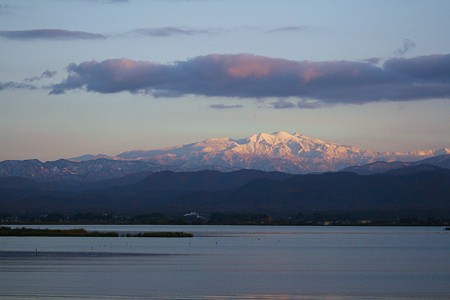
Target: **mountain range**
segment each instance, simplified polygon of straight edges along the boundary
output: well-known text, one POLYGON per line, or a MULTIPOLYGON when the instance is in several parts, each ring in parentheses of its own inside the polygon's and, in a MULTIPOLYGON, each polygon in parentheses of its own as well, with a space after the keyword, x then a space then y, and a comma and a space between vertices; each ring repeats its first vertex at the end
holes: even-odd
POLYGON ((298 133, 291 134, 281 131, 270 134, 266 133, 256 134, 244 139, 214 138, 195 143, 163 149, 151 150, 134 150, 117 155, 114 159, 136 160, 152 162, 159 165, 176 166, 185 170, 216 169, 222 171, 229 171, 243 169, 255 169, 267 171, 277 171, 298 174, 317 172, 337 171, 346 167, 370 163, 376 161, 413 161, 442 154, 450 154, 450 148, 446 148, 435 150, 413 151, 404 153, 400 152, 377 152, 365 150, 352 146, 343 145, 305 136, 298 133))
POLYGON ((57 212, 69 215, 80 213, 89 213, 125 215, 136 215, 160 213, 178 216, 194 211, 206 216, 214 214, 251 213, 285 216, 295 216, 301 212, 306 214, 323 213, 369 219, 410 217, 450 219, 450 169, 427 165, 417 165, 394 170, 379 174, 361 175, 349 172, 298 175, 276 172, 267 172, 255 170, 242 170, 230 172, 207 170, 192 172, 179 172, 165 171, 154 173, 134 182, 118 186, 85 187, 78 190, 42 183, 19 177, 0 178, 0 213, 20 215, 40 215, 57 212))
POLYGON ((245 213, 275 215, 289 217, 303 213, 309 214, 322 213, 372 219, 396 219, 404 217, 437 218, 450 221, 450 149, 420 151, 404 153, 394 152, 375 152, 315 139, 301 135, 278 132, 271 134, 257 134, 245 139, 236 140, 228 138, 206 140, 201 142, 159 150, 138 150, 126 152, 113 157, 102 155, 86 155, 76 158, 44 162, 38 160, 8 161, 0 162, 0 214, 29 215, 43 215, 54 212, 72 215, 84 213, 135 215, 160 213, 178 216, 194 211, 203 215, 245 213))
POLYGON ((378 161, 376 162, 358 166, 353 166, 345 168, 342 171, 355 173, 361 175, 367 175, 384 173, 388 172, 393 173, 399 172, 393 170, 433 170, 437 168, 445 168, 450 169, 450 154, 443 154, 432 157, 418 161, 410 162, 396 161, 392 162, 378 161))
MULTIPOLYGON (((450 148, 408 152, 376 152, 308 137, 297 133, 291 134, 282 131, 270 134, 264 133, 256 134, 244 139, 220 138, 213 138, 190 144, 168 148, 151 150, 135 150, 122 153, 116 156, 98 155, 84 155, 79 157, 54 161, 44 162, 35 159, 18 161, 11 160, 0 162, 0 177, 18 176, 39 181, 64 182, 93 182, 101 180, 109 180, 137 174, 146 175, 157 172, 167 170, 179 172, 184 171, 216 170, 226 172, 244 169, 252 169, 264 171, 275 171, 294 174, 301 174, 336 171, 351 167, 356 167, 348 171, 359 172, 357 168, 368 169, 383 169, 381 161, 385 164, 397 161, 401 161, 397 166, 406 166, 412 162, 440 155, 450 154, 450 148), (359 167, 368 164, 376 164, 366 167, 359 167)), ((367 171, 369 175, 373 171, 367 171)))

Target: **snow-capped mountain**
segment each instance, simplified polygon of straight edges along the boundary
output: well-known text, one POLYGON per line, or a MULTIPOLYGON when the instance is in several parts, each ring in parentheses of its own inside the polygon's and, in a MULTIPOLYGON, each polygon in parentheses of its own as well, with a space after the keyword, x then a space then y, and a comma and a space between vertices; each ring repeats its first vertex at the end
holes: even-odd
POLYGON ((144 161, 132 161, 114 160, 101 158, 99 159, 76 162, 62 159, 56 161, 42 162, 36 159, 28 160, 12 160, 0 162, 0 177, 22 177, 32 179, 39 181, 61 181, 84 182, 90 182, 122 177, 122 176, 144 172, 152 172, 161 171, 161 169, 150 162, 144 161))
POLYGON ((63 181, 90 182, 117 178, 138 173, 151 173, 164 170, 177 171, 197 171, 206 169, 224 171, 230 171, 244 169, 253 169, 265 171, 278 171, 295 174, 317 172, 337 171, 350 166, 359 166, 379 161, 401 161, 405 162, 416 161, 442 154, 450 154, 450 148, 403 153, 397 152, 376 152, 363 150, 355 147, 328 142, 298 134, 291 134, 284 132, 278 132, 271 134, 263 133, 253 135, 245 139, 213 138, 199 142, 170 148, 144 151, 138 150, 123 153, 116 156, 94 155, 85 155, 67 160, 63 159, 55 161, 42 162, 38 160, 6 161, 0 162, 0 177, 18 176, 41 181, 63 181))
POLYGON ((213 169, 225 171, 244 169, 257 169, 267 171, 279 171, 291 173, 301 173, 335 171, 350 166, 366 164, 376 161, 414 161, 440 154, 450 154, 450 149, 418 151, 405 153, 395 152, 376 152, 364 150, 356 147, 337 144, 305 136, 297 133, 293 134, 282 131, 270 134, 264 133, 252 135, 248 138, 235 140, 230 138, 223 138, 207 139, 201 142, 186 145, 163 149, 144 151, 137 150, 123 153, 116 157, 127 160, 141 160, 150 161, 157 164, 174 166, 188 170, 213 169))

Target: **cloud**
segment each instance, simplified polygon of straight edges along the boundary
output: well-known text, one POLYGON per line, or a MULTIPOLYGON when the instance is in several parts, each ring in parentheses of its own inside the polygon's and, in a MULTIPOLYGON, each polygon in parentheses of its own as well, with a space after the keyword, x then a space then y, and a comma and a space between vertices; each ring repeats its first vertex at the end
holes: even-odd
POLYGON ((276 102, 271 103, 272 107, 276 109, 287 109, 296 107, 296 105, 291 102, 284 99, 280 99, 276 102))
POLYGON ((214 105, 210 105, 209 107, 215 109, 228 109, 241 108, 244 106, 242 105, 234 105, 218 104, 212 104, 214 105))
POLYGON ((78 31, 73 31, 57 29, 35 29, 33 30, 27 30, 5 31, 0 31, 0 37, 16 40, 37 40, 41 39, 48 40, 63 40, 86 39, 103 39, 107 36, 100 34, 78 31))
POLYGON ((414 42, 409 39, 405 39, 404 38, 403 45, 394 52, 394 54, 402 56, 406 54, 412 50, 416 45, 414 42))
POLYGON ((252 32, 261 31, 261 28, 257 26, 243 25, 241 26, 237 26, 232 28, 224 29, 222 30, 226 33, 243 32, 252 32))
POLYGON ((298 100, 296 105, 292 102, 285 99, 279 99, 278 101, 274 102, 271 103, 273 109, 290 109, 294 108, 305 109, 314 109, 322 107, 319 102, 315 101, 303 100, 298 100))
POLYGON ((189 36, 193 35, 202 34, 208 34, 212 33, 212 30, 204 30, 196 29, 181 27, 156 27, 154 28, 142 28, 132 31, 132 33, 144 36, 159 37, 165 37, 181 35, 189 36))
POLYGON ((57 74, 57 71, 51 71, 47 69, 47 70, 43 72, 40 76, 36 76, 27 78, 24 79, 25 82, 32 82, 48 78, 50 78, 55 77, 53 76, 57 74))
POLYGON ((381 62, 382 60, 382 58, 378 58, 374 57, 372 58, 364 59, 363 61, 373 64, 377 64, 381 62))
POLYGON ((30 90, 37 89, 35 86, 27 83, 16 82, 10 81, 8 82, 0 82, 0 92, 1 90, 12 89, 26 89, 30 90))
POLYGON ((301 100, 297 102, 297 108, 302 109, 314 109, 322 107, 323 106, 319 104, 321 103, 308 101, 302 100, 301 100))
POLYGON ((188 94, 193 95, 263 99, 268 98, 284 98, 293 97, 305 100, 314 100, 320 104, 355 103, 364 103, 378 101, 403 101, 433 98, 450 98, 450 54, 388 59, 381 66, 359 61, 325 61, 321 62, 305 61, 296 61, 245 54, 235 54, 231 55, 211 54, 169 64, 163 64, 125 59, 111 59, 100 62, 89 61, 78 64, 71 64, 67 67, 68 75, 65 80, 52 86, 51 94, 58 94, 77 89, 84 89, 90 92, 107 93, 127 92, 136 93, 147 93, 154 96, 177 97, 188 94))
POLYGON ((168 26, 166 27, 144 28, 139 28, 127 33, 107 35, 102 34, 78 31, 73 31, 58 29, 41 29, 27 30, 5 31, 0 31, 0 37, 3 38, 15 40, 72 40, 81 39, 104 39, 114 37, 134 36, 155 37, 187 36, 218 34, 224 31, 220 29, 198 29, 183 27, 178 27, 168 26))
POLYGON ((308 28, 305 26, 289 26, 285 27, 281 27, 273 29, 266 31, 269 33, 289 32, 301 32, 306 30, 308 28))

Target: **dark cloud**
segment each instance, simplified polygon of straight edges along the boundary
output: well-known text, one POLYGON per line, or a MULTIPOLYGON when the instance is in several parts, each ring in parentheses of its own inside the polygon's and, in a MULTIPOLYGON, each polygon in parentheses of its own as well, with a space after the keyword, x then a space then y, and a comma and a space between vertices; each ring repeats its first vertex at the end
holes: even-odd
POLYGON ((144 36, 159 37, 166 37, 180 35, 186 35, 188 36, 200 34, 209 34, 213 32, 210 30, 204 30, 188 28, 178 27, 157 27, 155 28, 143 28, 134 30, 132 33, 144 36))
POLYGON ((305 26, 289 26, 285 27, 281 27, 269 30, 267 32, 271 33, 286 32, 299 32, 304 31, 308 28, 305 26))
POLYGON ((49 40, 62 40, 85 39, 103 39, 107 37, 101 34, 78 31, 73 31, 57 29, 36 29, 34 30, 28 30, 6 31, 0 31, 0 37, 17 40, 36 40, 40 39, 49 40))
POLYGON ((47 70, 43 72, 40 76, 36 76, 27 78, 24 79, 25 82, 32 82, 48 78, 52 78, 53 76, 57 74, 57 72, 55 71, 51 71, 47 69, 47 70))
POLYGON ((209 107, 215 109, 230 109, 241 108, 244 106, 242 105, 234 105, 218 104, 212 104, 214 105, 210 105, 209 107))
POLYGON ((322 62, 296 61, 244 54, 228 55, 211 54, 169 64, 162 64, 126 59, 113 59, 100 62, 92 61, 68 65, 68 77, 60 83, 52 86, 51 94, 60 94, 69 90, 78 89, 101 93, 114 93, 126 91, 133 93, 147 93, 155 96, 176 97, 187 94, 207 96, 250 98, 258 99, 275 97, 280 98, 296 97, 305 100, 316 100, 319 104, 350 103, 364 103, 378 101, 404 101, 431 98, 450 98, 450 54, 425 56, 410 58, 398 58, 386 60, 382 65, 376 65, 365 62, 343 61, 326 61, 322 62))
POLYGON ((289 101, 282 99, 280 99, 276 102, 271 103, 272 107, 276 109, 287 109, 296 107, 296 105, 289 101))
POLYGON ((414 42, 409 39, 404 39, 403 44, 403 45, 394 52, 397 55, 403 56, 404 55, 411 51, 416 45, 414 42))

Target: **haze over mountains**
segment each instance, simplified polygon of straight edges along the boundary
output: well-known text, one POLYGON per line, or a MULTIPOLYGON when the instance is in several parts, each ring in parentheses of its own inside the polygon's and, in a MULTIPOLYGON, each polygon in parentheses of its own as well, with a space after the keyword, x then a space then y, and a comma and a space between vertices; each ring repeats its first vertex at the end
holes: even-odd
POLYGON ((44 162, 36 160, 10 161, 0 162, 0 177, 17 176, 34 179, 40 181, 66 181, 89 182, 111 179, 138 173, 152 173, 165 170, 180 171, 218 170, 225 172, 246 169, 252 169, 266 171, 276 171, 295 174, 336 171, 353 166, 359 166, 380 161, 390 162, 397 161, 408 162, 420 160, 442 154, 450 154, 450 149, 416 151, 404 153, 398 152, 376 152, 308 137, 297 133, 291 134, 282 131, 271 134, 264 133, 256 134, 244 139, 214 138, 195 143, 163 149, 147 150, 136 150, 122 153, 113 157, 102 155, 85 155, 75 158, 44 162))

